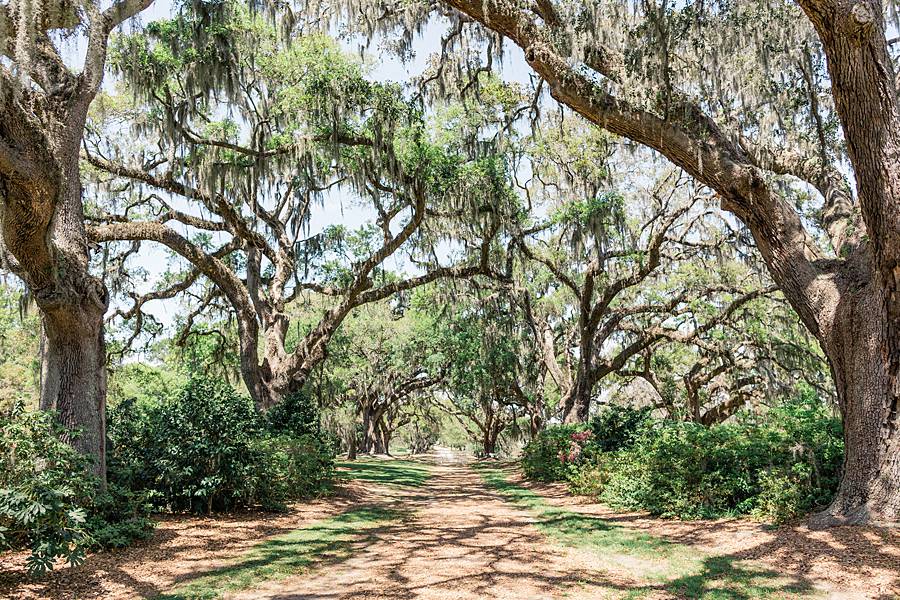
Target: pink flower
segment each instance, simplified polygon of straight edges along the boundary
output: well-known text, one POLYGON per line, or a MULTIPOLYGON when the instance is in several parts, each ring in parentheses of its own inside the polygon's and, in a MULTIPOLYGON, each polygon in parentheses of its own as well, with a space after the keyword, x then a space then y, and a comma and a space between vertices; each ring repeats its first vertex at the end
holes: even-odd
POLYGON ((591 430, 584 430, 584 431, 572 433, 570 437, 573 441, 578 442, 583 442, 591 438, 593 434, 591 430))

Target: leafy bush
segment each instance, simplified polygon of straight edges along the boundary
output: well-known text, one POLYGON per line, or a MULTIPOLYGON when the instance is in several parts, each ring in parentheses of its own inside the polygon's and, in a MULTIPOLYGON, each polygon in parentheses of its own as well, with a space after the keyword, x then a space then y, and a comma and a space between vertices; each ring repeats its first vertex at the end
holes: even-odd
POLYGON ((291 436, 286 435, 262 438, 255 443, 262 458, 258 475, 257 501, 266 509, 281 509, 287 501, 301 497, 315 496, 330 489, 335 473, 334 460, 334 452, 330 441, 310 434, 291 436))
POLYGON ((695 518, 747 514, 777 522, 792 519, 828 502, 838 486, 843 453, 841 425, 813 394, 805 394, 769 411, 760 421, 704 427, 698 424, 650 419, 644 411, 619 410, 602 413, 592 421, 590 438, 578 443, 577 427, 551 427, 527 447, 522 461, 526 477, 543 481, 567 480, 573 492, 593 496, 616 507, 647 510, 654 514, 683 518, 695 518), (572 453, 573 444, 582 444, 578 452, 572 453))
POLYGON ((87 549, 126 546, 134 539, 148 537, 154 527, 149 518, 149 506, 137 496, 114 485, 101 492, 100 483, 88 470, 89 460, 63 441, 66 432, 52 412, 27 411, 18 403, 9 415, 0 417, 0 448, 4 449, 0 459, 0 545, 17 548, 31 548, 31 554, 27 562, 28 572, 38 575, 52 568, 54 560, 61 558, 74 565, 83 561, 87 549))
POLYGON ((277 509, 288 500, 316 494, 326 487, 333 474, 333 451, 323 435, 319 434, 318 413, 308 400, 298 395, 289 400, 289 406, 263 418, 258 415, 249 399, 240 395, 225 381, 194 377, 178 395, 153 403, 124 402, 110 412, 109 425, 111 471, 116 473, 116 482, 132 490, 146 490, 153 505, 158 509, 206 513, 256 505, 277 509), (290 408, 298 409, 299 415, 291 415, 290 408))
POLYGON ((110 481, 105 491, 96 494, 92 499, 86 525, 92 539, 92 548, 124 548, 136 540, 148 539, 152 535, 155 525, 149 516, 152 508, 145 492, 136 492, 110 481))
POLYGON ((32 550, 26 566, 31 574, 39 574, 52 568, 53 560, 64 558, 72 565, 80 563, 92 542, 86 526, 87 512, 84 507, 93 490, 93 483, 88 475, 86 458, 60 439, 65 432, 51 412, 25 411, 20 402, 0 424, 0 448, 4 448, 0 461, 0 543, 16 548, 28 547, 32 550))
POLYGON ((616 468, 603 492, 602 498, 614 505, 645 509, 655 514, 685 518, 713 517, 722 514, 747 512, 753 505, 745 503, 757 492, 757 474, 766 468, 770 458, 767 452, 771 445, 762 435, 763 431, 753 431, 737 425, 721 425, 708 428, 694 423, 662 421, 642 435, 631 448, 620 453, 616 468))
POLYGON ((591 419, 590 424, 594 443, 601 452, 609 452, 627 448, 633 445, 645 427, 649 426, 651 407, 637 408, 626 406, 607 406, 591 419))
POLYGON ((525 446, 521 462, 526 477, 533 480, 547 482, 565 480, 567 473, 567 466, 564 460, 570 451, 572 443, 572 435, 584 430, 584 425, 559 425, 547 428, 525 446))
POLYGON ((577 475, 578 465, 587 463, 601 453, 630 447, 650 421, 649 409, 613 406, 607 406, 587 424, 557 425, 546 428, 524 448, 522 462, 523 469, 527 477, 539 481, 562 481, 577 475))
POLYGON ((321 429, 319 409, 314 399, 304 391, 300 391, 288 395, 266 413, 267 429, 273 433, 280 434, 288 434, 296 436, 311 435, 318 435, 321 429))

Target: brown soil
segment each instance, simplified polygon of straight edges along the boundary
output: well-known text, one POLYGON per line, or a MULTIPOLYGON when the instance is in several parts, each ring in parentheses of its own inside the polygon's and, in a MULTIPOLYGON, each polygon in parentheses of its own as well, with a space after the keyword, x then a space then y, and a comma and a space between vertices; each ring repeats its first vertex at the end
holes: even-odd
MULTIPOLYGON (((562 548, 545 538, 533 525, 533 517, 485 486, 479 475, 465 465, 437 464, 425 488, 401 489, 360 482, 348 484, 343 495, 301 506, 284 515, 250 515, 214 519, 166 518, 150 541, 122 551, 94 554, 78 568, 60 568, 41 583, 29 582, 21 569, 22 554, 0 556, 0 598, 45 599, 148 598, 221 565, 263 538, 282 533, 344 511, 358 503, 398 504, 414 512, 412 517, 378 529, 377 539, 359 547, 351 558, 318 571, 261 584, 254 589, 228 598, 287 600, 419 599, 424 600, 595 598, 620 597, 630 589, 647 585, 629 578, 628 569, 610 568, 609 562, 589 551, 562 548)), ((532 486, 552 503, 695 547, 700 551, 759 562, 789 578, 821 591, 826 598, 900 599, 900 533, 872 528, 841 528, 815 533, 801 526, 774 529, 742 520, 684 522, 655 519, 642 514, 621 514, 570 496, 561 486, 532 486)), ((660 588, 650 598, 672 598, 660 588)))

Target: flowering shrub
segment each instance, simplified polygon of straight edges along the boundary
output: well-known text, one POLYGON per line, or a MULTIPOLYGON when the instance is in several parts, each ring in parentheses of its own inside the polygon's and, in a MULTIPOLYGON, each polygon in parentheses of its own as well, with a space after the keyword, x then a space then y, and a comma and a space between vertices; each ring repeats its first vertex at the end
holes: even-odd
POLYGON ((585 444, 589 442, 593 436, 593 432, 589 430, 575 431, 569 435, 570 443, 567 451, 560 451, 558 457, 561 463, 577 463, 582 456, 582 451, 585 444))
POLYGON ((583 426, 569 425, 561 425, 548 428, 543 431, 524 448, 521 463, 526 476, 531 479, 544 482, 559 481, 566 479, 567 464, 572 444, 571 434, 584 430, 583 426))
POLYGON ((568 480, 571 474, 582 463, 593 460, 599 453, 625 448, 633 444, 640 431, 645 427, 648 420, 649 410, 610 406, 594 417, 588 425, 559 425, 548 427, 526 446, 523 453, 522 464, 526 476, 537 481, 559 481, 568 480))
POLYGON ((774 408, 758 422, 730 423, 710 427, 677 421, 639 419, 631 434, 620 428, 613 437, 629 443, 609 452, 603 449, 604 442, 612 438, 596 430, 550 428, 532 443, 539 449, 556 442, 552 461, 535 450, 526 453, 530 461, 525 470, 526 476, 534 478, 535 471, 548 480, 567 481, 572 492, 593 496, 611 505, 623 508, 647 510, 654 514, 682 518, 700 518, 745 514, 776 522, 788 520, 827 503, 837 487, 843 454, 843 444, 840 423, 814 395, 806 395, 774 408))

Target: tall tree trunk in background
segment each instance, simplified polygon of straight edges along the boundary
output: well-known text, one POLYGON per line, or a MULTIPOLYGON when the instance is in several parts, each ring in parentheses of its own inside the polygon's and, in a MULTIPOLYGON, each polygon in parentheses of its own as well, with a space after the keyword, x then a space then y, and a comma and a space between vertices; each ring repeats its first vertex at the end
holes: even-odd
POLYGON ((575 383, 565 401, 563 420, 566 424, 581 423, 586 421, 589 415, 590 407, 593 393, 593 387, 587 374, 582 374, 580 364, 578 373, 576 377, 575 383))
POLYGON ((351 432, 349 441, 348 442, 348 453, 347 460, 351 461, 356 460, 357 456, 358 444, 358 439, 355 428, 351 432))
POLYGON ((577 369, 574 383, 564 401, 563 422, 569 424, 586 422, 589 414, 593 388, 593 380, 591 374, 591 368, 593 357, 595 328, 591 326, 591 290, 582 292, 579 322, 579 352, 577 369))
POLYGON ((383 418, 379 420, 379 424, 377 431, 376 453, 386 455, 390 455, 390 449, 391 433, 383 418))

